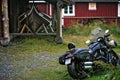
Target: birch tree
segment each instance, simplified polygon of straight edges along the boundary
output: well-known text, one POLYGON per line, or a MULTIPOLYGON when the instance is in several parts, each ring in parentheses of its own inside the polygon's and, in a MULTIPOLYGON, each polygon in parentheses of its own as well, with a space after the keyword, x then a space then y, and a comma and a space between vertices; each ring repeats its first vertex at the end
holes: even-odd
POLYGON ((2 42, 0 43, 3 45, 7 45, 5 44, 9 43, 10 39, 9 28, 9 23, 8 10, 8 0, 2 0, 3 10, 2 11, 3 17, 2 21, 3 19, 3 36, 4 38, 2 42))

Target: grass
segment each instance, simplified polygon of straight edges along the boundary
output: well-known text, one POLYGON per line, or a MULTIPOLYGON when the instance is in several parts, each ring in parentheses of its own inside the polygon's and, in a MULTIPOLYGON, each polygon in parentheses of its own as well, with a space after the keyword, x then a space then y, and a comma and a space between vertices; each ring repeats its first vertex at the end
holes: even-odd
MULTIPOLYGON (((28 37, 24 39, 20 38, 17 39, 12 42, 10 46, 3 48, 0 51, 2 53, 0 58, 2 58, 0 59, 6 62, 4 63, 9 63, 5 60, 7 60, 6 57, 11 61, 9 64, 11 64, 15 67, 14 71, 20 73, 15 75, 17 76, 14 76, 13 80, 72 80, 72 78, 68 75, 67 68, 68 67, 59 64, 58 61, 58 57, 68 50, 67 48, 67 44, 70 42, 74 42, 75 43, 77 48, 81 47, 84 48, 88 48, 88 47, 85 43, 86 40, 91 39, 90 35, 90 31, 96 27, 100 27, 104 28, 104 31, 106 28, 107 30, 109 25, 104 24, 98 21, 94 21, 96 22, 92 22, 86 25, 78 24, 74 24, 73 27, 72 27, 68 29, 64 29, 63 36, 63 44, 56 44, 54 41, 54 37, 48 36, 47 38, 45 37, 28 37), (50 56, 54 58, 55 58, 55 60, 49 59, 50 56), (47 58, 48 59, 43 59, 43 57, 47 58), (33 65, 34 64, 36 65, 33 65)), ((86 80, 120 80, 119 73, 120 75, 120 69, 118 68, 112 68, 105 70, 101 72, 98 72, 93 74, 91 73, 89 78, 84 79, 86 80)), ((113 25, 110 26, 113 28, 109 28, 111 32, 114 34, 110 37, 112 38, 116 40, 117 40, 118 44, 120 44, 119 32, 120 29, 114 29, 112 26, 117 27, 113 25), (113 33, 116 31, 117 30, 117 33, 113 33), (118 33, 119 35, 117 35, 118 33)), ((118 45, 118 46, 115 50, 116 52, 120 52, 120 45, 118 45)))
POLYGON ((120 69, 119 68, 115 68, 113 69, 111 68, 111 69, 105 70, 101 72, 94 73, 93 75, 90 76, 90 77, 85 79, 85 80, 119 80, 120 79, 119 74, 120 74, 120 69), (112 70, 111 70, 112 69, 112 70))
MULTIPOLYGON (((31 60, 31 57, 27 57, 26 59, 26 55, 35 55, 37 53, 41 53, 47 55, 56 57, 56 61, 39 62, 37 68, 31 69, 33 68, 28 68, 31 66, 29 66, 26 68, 22 69, 23 73, 18 76, 16 76, 16 79, 30 80, 35 80, 33 79, 40 80, 38 79, 45 80, 72 80, 70 76, 68 75, 66 66, 59 65, 59 64, 57 60, 60 55, 64 53, 67 49, 67 43, 72 42, 74 42, 75 43, 77 48, 79 47, 88 48, 86 44, 85 43, 86 40, 90 38, 89 36, 82 36, 67 34, 62 37, 64 37, 63 44, 57 44, 54 42, 50 41, 40 38, 27 38, 22 41, 21 42, 21 43, 10 46, 9 46, 6 48, 4 48, 5 52, 9 53, 6 55, 15 55, 16 57, 16 58, 14 62, 11 63, 17 66, 19 62, 20 61, 16 61, 17 59, 20 60, 24 60, 28 59, 27 64, 32 64, 34 59, 31 60), (38 68, 42 65, 46 65, 46 63, 49 63, 49 66, 46 68, 39 69, 41 68, 38 68), (55 68, 58 67, 59 66, 59 68, 55 68)), ((97 74, 91 74, 89 78, 86 78, 86 80, 109 80, 111 79, 107 79, 112 75, 110 74, 116 72, 115 76, 116 80, 119 80, 120 78, 118 74, 120 74, 120 71, 119 73, 118 69, 112 69, 112 70, 101 72, 97 74), (106 76, 107 74, 107 78, 106 76)), ((24 62, 23 62, 18 66, 24 65, 24 62)), ((119 52, 120 52, 119 48, 115 49, 119 52)), ((119 37, 112 37, 117 39, 119 37)))

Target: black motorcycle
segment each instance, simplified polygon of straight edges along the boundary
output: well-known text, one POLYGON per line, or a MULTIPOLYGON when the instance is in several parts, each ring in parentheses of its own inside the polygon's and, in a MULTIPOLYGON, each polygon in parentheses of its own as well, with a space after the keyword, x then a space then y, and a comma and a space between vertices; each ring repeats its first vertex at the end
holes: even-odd
MULTIPOLYGON (((112 49, 113 47, 114 49, 117 45, 117 44, 114 40, 110 40, 109 38, 110 34, 108 34, 108 30, 106 30, 106 32, 103 36, 103 34, 99 36, 98 35, 96 39, 95 40, 95 41, 90 42, 88 46, 89 46, 89 49, 80 48, 76 49, 75 46, 75 44, 73 43, 69 43, 68 46, 69 51, 68 51, 64 54, 59 57, 59 63, 63 65, 67 65, 68 72, 70 76, 74 79, 80 79, 84 78, 88 75, 87 70, 88 69, 95 68, 94 63, 94 61, 103 61, 104 63, 111 64, 115 66, 119 66, 120 64, 120 60, 118 56, 112 49)), ((96 33, 99 34, 97 33, 102 31, 101 30, 95 29, 94 32, 97 30, 98 32, 96 33)), ((88 40, 87 43, 89 42, 88 40)))

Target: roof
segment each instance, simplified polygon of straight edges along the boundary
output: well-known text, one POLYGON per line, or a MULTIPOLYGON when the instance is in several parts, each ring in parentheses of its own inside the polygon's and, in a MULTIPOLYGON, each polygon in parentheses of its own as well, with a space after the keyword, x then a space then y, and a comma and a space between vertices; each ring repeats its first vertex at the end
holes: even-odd
MULTIPOLYGON (((74 2, 120 2, 120 0, 70 0, 74 2)), ((34 3, 46 3, 46 1, 53 2, 57 1, 57 0, 29 0, 29 3, 33 3, 33 1, 34 1, 34 3)), ((69 1, 69 0, 65 0, 65 1, 69 1)), ((63 0, 64 1, 64 0, 63 0)))
MULTIPOLYGON (((50 2, 50 3, 53 3, 56 4, 57 1, 59 1, 59 0, 29 0, 29 3, 33 3, 34 2, 34 3, 45 3, 45 2, 50 2)), ((68 3, 71 2, 72 0, 60 0, 61 1, 68 3)), ((74 0, 73 1, 74 1, 74 0)))
POLYGON ((71 0, 74 2, 116 2, 120 1, 120 0, 71 0))

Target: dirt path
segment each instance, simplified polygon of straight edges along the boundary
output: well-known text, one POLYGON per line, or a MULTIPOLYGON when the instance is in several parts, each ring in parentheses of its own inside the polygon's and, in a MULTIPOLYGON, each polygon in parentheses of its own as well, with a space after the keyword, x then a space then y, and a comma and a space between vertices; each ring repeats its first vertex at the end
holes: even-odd
POLYGON ((0 56, 1 54, 0 59, 0 80, 17 80, 15 79, 19 80, 23 80, 19 78, 18 79, 19 75, 23 74, 27 73, 26 74, 30 71, 37 68, 38 69, 47 69, 49 67, 56 69, 59 69, 59 66, 51 64, 51 62, 58 63, 57 57, 49 55, 37 53, 35 54, 27 54, 23 56, 18 56, 7 54, 5 54, 1 53, 0 56))

